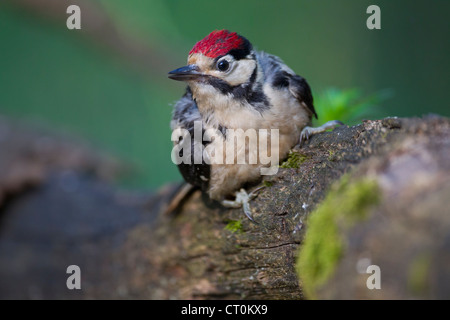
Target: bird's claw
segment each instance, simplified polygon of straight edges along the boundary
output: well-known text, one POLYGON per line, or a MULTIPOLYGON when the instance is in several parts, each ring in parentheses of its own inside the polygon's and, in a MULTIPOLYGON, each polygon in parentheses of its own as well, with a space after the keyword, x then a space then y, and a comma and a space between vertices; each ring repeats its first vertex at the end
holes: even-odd
POLYGON ((334 129, 335 127, 340 125, 344 125, 344 123, 340 121, 336 120, 331 120, 320 126, 315 128, 307 126, 301 131, 299 142, 299 145, 302 146, 304 142, 305 142, 310 139, 311 136, 319 133, 324 132, 330 129, 334 129))
POLYGON ((299 142, 299 145, 302 146, 304 142, 305 142, 310 139, 311 134, 310 129, 314 129, 308 126, 301 131, 299 142))
POLYGON ((259 224, 253 219, 249 202, 257 197, 260 190, 264 188, 266 186, 262 186, 249 193, 248 194, 244 188, 240 189, 240 191, 236 192, 236 197, 234 201, 226 200, 224 200, 221 202, 223 206, 231 208, 238 208, 242 207, 245 215, 246 215, 249 220, 256 224, 259 224))
MULTIPOLYGON (((251 200, 255 199, 258 195, 261 189, 265 188, 264 184, 263 186, 261 186, 252 191, 249 195, 250 200, 251 200)), ((243 189, 241 189, 242 192, 242 190, 246 191, 243 189)))

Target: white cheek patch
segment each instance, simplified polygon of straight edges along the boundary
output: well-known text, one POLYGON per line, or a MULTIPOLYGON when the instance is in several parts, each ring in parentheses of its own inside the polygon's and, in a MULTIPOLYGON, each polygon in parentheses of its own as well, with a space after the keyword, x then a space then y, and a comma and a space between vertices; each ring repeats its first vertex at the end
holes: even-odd
POLYGON ((241 60, 234 63, 235 67, 229 74, 222 78, 228 83, 233 86, 239 85, 248 81, 250 78, 256 66, 256 64, 255 60, 245 59, 241 60))

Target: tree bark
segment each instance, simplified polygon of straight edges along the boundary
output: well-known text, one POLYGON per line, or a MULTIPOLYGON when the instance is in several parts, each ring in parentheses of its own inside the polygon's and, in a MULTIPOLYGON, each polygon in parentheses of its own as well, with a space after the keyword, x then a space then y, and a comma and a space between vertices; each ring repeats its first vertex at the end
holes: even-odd
MULTIPOLYGON (((87 152, 76 165, 51 161, 63 152, 55 147, 53 155, 38 163, 39 179, 25 169, 20 179, 1 179, 0 192, 4 199, 0 215, 0 298, 107 298, 174 299, 289 299, 316 298, 448 298, 450 281, 449 267, 450 211, 450 119, 431 116, 422 118, 390 118, 366 122, 352 127, 345 126, 315 136, 302 148, 295 148, 276 176, 265 177, 264 187, 251 205, 257 225, 248 220, 240 209, 225 209, 198 191, 187 199, 178 213, 173 215, 160 214, 175 190, 175 186, 169 186, 154 194, 124 192, 99 177, 99 169, 105 167, 102 159, 87 152), (328 276, 313 285, 296 260, 310 238, 309 219, 329 203, 337 184, 342 183, 343 174, 348 184, 368 178, 376 182, 377 201, 364 207, 365 217, 349 225, 337 221, 338 238, 342 246, 328 276), (66 268, 74 264, 80 266, 82 290, 68 290, 66 286, 66 268), (362 271, 369 265, 378 265, 381 270, 382 289, 368 290, 366 281, 370 275, 362 271)), ((3 162, 6 153, 2 152, 0 158, 2 172, 8 172, 18 161, 3 162)), ((26 157, 26 168, 36 166, 35 159, 41 159, 38 152, 26 157)), ((18 151, 7 156, 17 160, 24 155, 18 147, 18 151)), ((341 214, 332 212, 332 221, 341 214)), ((315 255, 305 262, 315 262, 315 255)), ((40 138, 33 134, 30 141, 40 138)), ((319 260, 316 268, 322 268, 319 260)))

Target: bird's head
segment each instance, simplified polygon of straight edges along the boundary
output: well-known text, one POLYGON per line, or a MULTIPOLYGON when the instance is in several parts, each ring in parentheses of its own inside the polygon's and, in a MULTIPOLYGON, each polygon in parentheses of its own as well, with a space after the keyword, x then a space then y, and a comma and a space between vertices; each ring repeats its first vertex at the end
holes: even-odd
POLYGON ((188 60, 188 65, 169 72, 169 78, 182 81, 187 81, 191 88, 207 87, 212 86, 222 91, 226 91, 227 87, 234 87, 248 83, 251 79, 256 77, 256 68, 257 62, 253 53, 251 43, 245 38, 235 33, 224 29, 219 31, 214 31, 196 44, 189 53, 188 60))

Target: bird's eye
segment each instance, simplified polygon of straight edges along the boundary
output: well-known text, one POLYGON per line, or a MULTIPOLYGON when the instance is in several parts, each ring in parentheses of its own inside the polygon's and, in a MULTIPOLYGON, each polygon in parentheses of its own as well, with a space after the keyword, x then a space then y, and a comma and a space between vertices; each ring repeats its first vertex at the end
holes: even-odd
POLYGON ((226 71, 229 69, 229 62, 227 60, 223 59, 224 60, 220 60, 217 64, 217 66, 218 70, 223 71, 221 72, 226 71))

